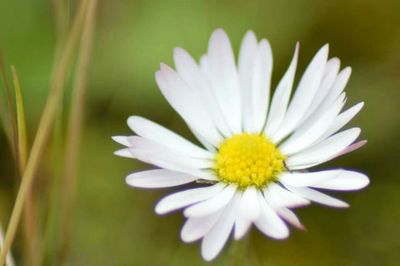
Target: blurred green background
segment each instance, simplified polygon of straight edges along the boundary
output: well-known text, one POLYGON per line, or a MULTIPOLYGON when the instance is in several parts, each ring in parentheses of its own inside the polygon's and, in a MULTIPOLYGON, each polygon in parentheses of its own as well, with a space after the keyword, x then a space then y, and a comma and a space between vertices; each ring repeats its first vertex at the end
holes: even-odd
MULTIPOLYGON (((362 0, 296 1, 282 0, 264 1, 212 0, 203 1, 128 0, 124 1, 99 1, 97 26, 89 82, 77 194, 69 265, 233 265, 232 256, 241 258, 239 265, 305 265, 399 265, 400 257, 400 134, 400 2, 396 0, 362 0), (230 242, 215 261, 207 263, 201 259, 199 243, 183 244, 178 237, 184 219, 180 213, 159 217, 152 211, 158 199, 174 190, 145 190, 129 188, 124 181, 125 176, 131 172, 149 167, 134 161, 114 156, 112 152, 121 146, 111 141, 111 136, 132 134, 126 125, 127 117, 134 114, 147 117, 193 139, 185 125, 163 98, 156 85, 154 75, 160 62, 172 63, 172 49, 177 46, 183 47, 197 58, 204 52, 211 32, 218 27, 223 27, 229 35, 237 53, 242 36, 250 28, 260 37, 268 38, 272 46, 274 57, 273 85, 275 85, 289 64, 296 40, 301 42, 299 75, 319 47, 328 42, 330 46, 330 55, 340 57, 343 66, 352 66, 353 73, 346 90, 348 96, 347 107, 362 100, 366 102, 364 109, 351 124, 363 128, 362 138, 368 139, 368 145, 360 150, 329 163, 322 167, 343 166, 361 170, 371 177, 371 185, 363 191, 354 193, 336 193, 351 204, 351 208, 344 210, 330 209, 316 205, 296 211, 308 230, 304 232, 293 229, 290 238, 284 241, 276 241, 266 238, 254 229, 244 242, 249 241, 248 252, 237 243, 230 242)), ((46 99, 56 40, 53 4, 51 0, 10 1, 0 0, 0 45, 7 64, 15 64, 19 72, 26 108, 31 142, 46 99)), ((15 195, 17 183, 13 172, 14 164, 3 131, 0 136, 0 219, 3 225, 7 224, 15 195)), ((59 178, 50 170, 60 164, 56 159, 43 162, 42 170, 35 185, 35 193, 39 201, 48 199, 49 180, 59 178)), ((17 261, 21 260, 21 243, 20 237, 12 249, 17 261)))

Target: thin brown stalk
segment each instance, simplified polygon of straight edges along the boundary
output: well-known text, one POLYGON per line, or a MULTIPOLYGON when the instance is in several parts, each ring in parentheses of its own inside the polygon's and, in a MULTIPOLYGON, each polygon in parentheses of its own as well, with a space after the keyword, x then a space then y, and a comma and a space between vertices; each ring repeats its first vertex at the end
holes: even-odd
POLYGON ((73 207, 75 200, 75 190, 78 172, 78 162, 82 123, 84 115, 84 108, 87 83, 87 76, 90 60, 95 22, 96 4, 96 0, 90 1, 81 40, 75 78, 74 88, 71 103, 68 128, 67 141, 64 164, 64 170, 62 182, 63 186, 61 204, 61 231, 59 258, 59 264, 63 264, 68 253, 71 227, 71 218, 73 215, 73 207))
POLYGON ((64 83, 69 66, 77 43, 79 39, 82 23, 86 13, 87 1, 82 1, 78 13, 75 18, 71 31, 68 37, 67 42, 61 54, 59 62, 54 74, 54 78, 51 83, 49 95, 41 118, 36 136, 33 143, 31 152, 28 160, 26 169, 20 186, 5 237, 4 245, 0 257, 0 265, 4 265, 6 256, 13 242, 27 194, 29 193, 37 169, 42 158, 42 154, 44 149, 53 124, 56 112, 64 87, 64 83))

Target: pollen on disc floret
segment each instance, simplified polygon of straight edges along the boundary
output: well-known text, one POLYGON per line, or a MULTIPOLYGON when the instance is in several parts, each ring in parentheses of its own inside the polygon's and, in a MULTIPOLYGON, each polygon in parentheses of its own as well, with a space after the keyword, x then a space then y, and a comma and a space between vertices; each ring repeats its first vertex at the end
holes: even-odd
POLYGON ((214 169, 222 182, 237 184, 241 188, 245 188, 251 186, 255 186, 260 188, 264 187, 269 183, 275 180, 278 174, 284 170, 284 157, 273 143, 263 134, 252 134, 245 133, 233 135, 231 138, 226 139, 219 147, 218 153, 215 157, 215 162, 214 169))

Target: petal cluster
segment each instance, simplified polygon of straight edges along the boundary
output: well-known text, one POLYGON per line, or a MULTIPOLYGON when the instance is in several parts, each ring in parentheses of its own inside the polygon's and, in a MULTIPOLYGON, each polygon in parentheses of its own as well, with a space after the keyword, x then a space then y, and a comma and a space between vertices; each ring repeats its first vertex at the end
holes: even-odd
POLYGON ((243 38, 237 62, 227 35, 222 29, 217 29, 211 36, 207 51, 197 63, 185 50, 177 47, 174 51, 175 69, 162 63, 156 74, 156 81, 162 93, 173 108, 182 118, 203 146, 196 145, 160 125, 141 117, 132 116, 128 120, 128 125, 135 132, 136 136, 117 136, 113 139, 126 147, 116 152, 120 156, 137 159, 157 167, 157 169, 133 173, 125 179, 128 184, 135 187, 150 188, 172 187, 197 181, 197 187, 173 193, 162 199, 156 206, 156 212, 162 215, 182 208, 187 220, 181 231, 182 241, 190 242, 202 239, 201 249, 204 260, 213 260, 222 249, 232 232, 235 239, 241 239, 253 225, 264 234, 276 239, 286 238, 289 234, 288 224, 304 228, 292 209, 314 202, 334 207, 348 207, 347 203, 321 192, 320 189, 344 191, 357 190, 369 185, 368 176, 358 172, 340 169, 313 172, 308 169, 361 147, 366 141, 356 141, 360 133, 360 128, 341 129, 362 109, 363 103, 359 103, 343 111, 346 100, 344 89, 351 74, 349 66, 340 71, 340 61, 336 58, 328 58, 328 45, 323 46, 314 56, 294 90, 294 82, 299 50, 298 43, 287 70, 271 95, 272 51, 267 39, 258 40, 251 30, 243 38), (235 183, 224 182, 213 169, 216 156, 225 140, 239 134, 264 134, 279 150, 285 159, 285 169, 271 182, 264 186, 247 186, 245 190, 235 183))

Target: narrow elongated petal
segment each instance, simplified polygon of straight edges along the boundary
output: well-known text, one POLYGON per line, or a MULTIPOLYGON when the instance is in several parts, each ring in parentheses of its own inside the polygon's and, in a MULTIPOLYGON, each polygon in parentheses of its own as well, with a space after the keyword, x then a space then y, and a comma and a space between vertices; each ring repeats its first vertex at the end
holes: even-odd
POLYGON ((234 228, 234 237, 237 241, 238 240, 244 237, 251 227, 252 223, 251 221, 246 219, 239 215, 236 215, 235 223, 234 228))
POLYGON ((258 47, 256 56, 255 61, 254 70, 252 78, 252 87, 251 85, 252 95, 253 121, 254 121, 255 131, 249 131, 253 133, 261 132, 264 126, 267 117, 267 113, 269 105, 270 89, 271 78, 273 61, 272 58, 272 51, 269 42, 263 38, 260 43, 258 47))
POLYGON ((130 148, 130 152, 133 158, 140 160, 146 163, 170 170, 175 171, 181 172, 196 176, 199 178, 204 179, 211 180, 215 180, 215 176, 209 172, 193 167, 195 166, 190 164, 194 162, 190 159, 171 153, 165 153, 153 151, 149 151, 141 149, 134 149, 130 148))
POLYGON ((346 154, 356 150, 362 147, 366 144, 367 144, 367 140, 360 140, 362 141, 358 141, 350 145, 345 149, 341 152, 334 157, 338 157, 346 154))
POLYGON ((142 137, 153 141, 159 143, 176 151, 182 154, 187 155, 192 157, 207 158, 213 158, 213 154, 198 146, 192 143, 175 133, 169 130, 162 126, 142 117, 136 116, 132 116, 128 118, 128 126, 137 134, 142 137))
POLYGON ((248 187, 243 193, 239 201, 239 207, 238 214, 247 219, 248 220, 253 221, 257 219, 259 215, 259 209, 260 209, 258 201, 258 193, 256 188, 254 187, 248 187))
POLYGON ((175 161, 179 165, 185 165, 192 168, 196 169, 200 169, 211 168, 213 165, 212 161, 208 159, 198 158, 194 158, 175 152, 168 147, 158 143, 151 140, 136 136, 129 137, 129 140, 131 153, 134 155, 144 155, 155 156, 149 159, 157 160, 157 158, 161 159, 165 159, 167 161, 175 161))
POLYGON ((222 138, 212 121, 208 119, 208 112, 199 100, 199 94, 188 86, 179 76, 174 70, 165 64, 161 64, 161 70, 156 73, 156 80, 163 94, 171 105, 186 122, 189 125, 197 131, 201 135, 214 145, 218 145, 222 138))
POLYGON ((252 31, 248 31, 244 37, 240 49, 238 67, 241 88, 242 108, 242 118, 244 130, 246 132, 253 132, 255 127, 254 124, 252 103, 252 81, 253 73, 257 51, 257 47, 258 43, 255 35, 252 31))
POLYGON ((282 207, 282 208, 273 209, 278 213, 278 215, 282 218, 287 222, 297 228, 302 230, 306 229, 304 227, 297 216, 296 217, 295 213, 290 210, 290 209, 282 207))
POLYGON ((293 131, 305 117, 320 84, 322 78, 328 55, 328 45, 321 48, 312 60, 299 83, 298 87, 289 106, 283 122, 282 123, 277 133, 272 136, 273 142, 279 142, 293 131))
POLYGON ((286 225, 271 207, 261 195, 259 201, 260 203, 261 213, 255 224, 258 229, 266 235, 278 239, 283 239, 289 236, 289 231, 286 225))
POLYGON ((335 190, 341 190, 346 191, 357 190, 361 189, 365 187, 369 184, 369 180, 367 176, 361 173, 352 171, 341 171, 341 173, 337 176, 333 178, 326 180, 323 181, 319 183, 312 185, 312 187, 324 189, 335 190))
POLYGON ((206 149, 212 153, 215 154, 217 150, 216 149, 216 148, 213 144, 208 141, 203 137, 194 129, 189 126, 189 127, 193 134, 206 149))
POLYGON ((339 98, 331 108, 330 108, 324 113, 319 116, 315 121, 311 121, 310 124, 306 124, 295 131, 293 135, 283 143, 280 147, 281 152, 287 156, 297 153, 311 146, 317 142, 325 132, 327 132, 343 106, 344 104, 343 98, 339 98))
POLYGON ((210 39, 209 44, 207 58, 207 65, 209 68, 210 79, 213 84, 218 101, 228 125, 234 133, 242 133, 240 86, 232 48, 230 42, 225 32, 221 29, 217 29, 213 33, 210 39))
POLYGON ((293 208, 302 206, 307 205, 310 203, 308 200, 301 197, 296 194, 291 192, 277 184, 270 184, 264 191, 264 193, 265 197, 269 203, 274 206, 279 207, 284 207, 293 208))
POLYGON ((236 191, 236 186, 232 185, 228 185, 230 186, 225 187, 219 194, 209 199, 189 207, 184 210, 184 215, 187 217, 200 217, 209 215, 223 208, 230 202, 236 191))
POLYGON ((175 193, 165 197, 157 204, 155 210, 157 214, 165 214, 172 211, 176 210, 213 197, 222 191, 225 185, 220 184, 216 184, 211 186, 187 190, 180 192, 175 193))
POLYGON ((337 78, 340 66, 340 60, 337 58, 332 58, 327 62, 322 80, 317 92, 309 109, 308 109, 306 117, 310 116, 318 107, 324 100, 332 88, 337 78))
POLYGON ((333 158, 342 151, 346 149, 360 134, 360 128, 353 128, 338 133, 332 136, 318 144, 298 154, 289 157, 286 161, 287 166, 292 170, 309 168, 309 167, 323 163, 333 158))
POLYGON ((331 106, 342 93, 350 77, 351 73, 351 69, 350 67, 346 67, 339 73, 334 83, 322 102, 314 112, 314 113, 318 113, 323 112, 331 106))
POLYGON ((128 138, 130 137, 124 136, 113 136, 112 139, 116 142, 122 145, 127 146, 129 147, 130 145, 128 138))
POLYGON ((235 217, 236 201, 237 197, 235 197, 230 203, 224 210, 220 218, 210 231, 207 233, 203 239, 201 247, 201 251, 203 258, 207 261, 214 259, 219 253, 222 249, 228 239, 234 225, 235 217))
POLYGON ((272 136, 280 126, 284 118, 286 113, 289 100, 293 85, 297 65, 299 48, 299 43, 297 43, 292 61, 291 62, 288 69, 279 83, 272 99, 270 111, 269 112, 265 130, 267 136, 272 136))
POLYGON ((290 190, 302 196, 303 197, 315 202, 325 205, 333 207, 342 208, 346 208, 350 206, 347 203, 343 201, 327 195, 316 190, 310 188, 304 187, 288 187, 290 190))
POLYGON ((220 217, 222 212, 222 210, 220 211, 212 214, 208 216, 200 217, 192 217, 188 218, 183 227, 181 231, 181 239, 185 242, 193 242, 198 240, 202 238, 216 223, 220 217))
POLYGON ((335 133, 341 129, 361 110, 364 105, 363 101, 353 106, 336 117, 327 132, 325 132, 323 136, 320 139, 322 140, 330 136, 335 133))
POLYGON ((313 186, 335 178, 342 174, 344 170, 338 169, 340 170, 329 170, 317 172, 297 173, 290 173, 288 172, 283 174, 279 176, 279 181, 286 185, 292 186, 295 187, 300 187, 313 186))
POLYGON ((129 148, 123 148, 125 149, 121 149, 114 152, 115 155, 127 158, 134 158, 129 148))
POLYGON ((199 93, 200 99, 199 99, 207 109, 210 120, 214 121, 214 124, 222 134, 226 137, 230 137, 232 134, 224 118, 220 107, 217 99, 215 95, 215 89, 212 85, 208 80, 195 61, 186 51, 181 48, 175 48, 174 53, 174 59, 177 71, 179 74, 188 85, 199 93))
POLYGON ((131 186, 145 188, 154 188, 171 187, 180 185, 192 182, 199 178, 184 173, 162 169, 156 169, 154 170, 150 170, 146 171, 138 172, 128 175, 126 179, 126 183, 131 186))

